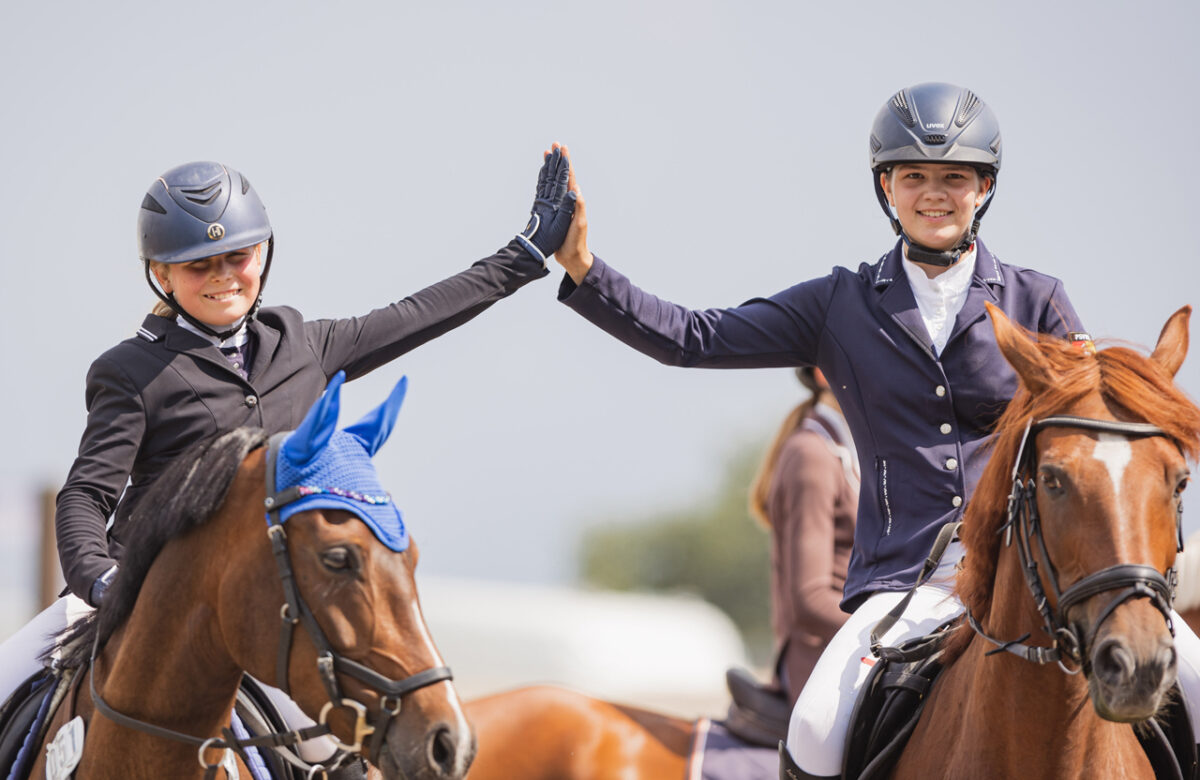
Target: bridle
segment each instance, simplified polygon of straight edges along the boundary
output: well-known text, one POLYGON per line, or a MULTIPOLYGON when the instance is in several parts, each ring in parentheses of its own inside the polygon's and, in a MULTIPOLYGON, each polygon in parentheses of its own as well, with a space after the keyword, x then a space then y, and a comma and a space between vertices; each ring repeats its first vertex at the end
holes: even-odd
MULTIPOLYGON (((371 737, 367 758, 377 765, 390 722, 401 712, 402 697, 427 686, 452 679, 452 671, 446 666, 434 667, 398 680, 388 678, 359 663, 340 654, 333 648, 298 589, 290 560, 286 534, 279 514, 282 508, 314 492, 313 488, 295 486, 276 491, 276 466, 278 450, 288 432, 270 437, 266 453, 266 496, 265 501, 267 530, 285 599, 280 611, 281 623, 277 658, 276 685, 289 694, 288 671, 292 638, 297 624, 303 624, 317 652, 317 670, 328 698, 320 713, 315 726, 287 732, 277 732, 247 739, 238 738, 229 728, 223 728, 221 738, 201 738, 141 721, 116 711, 104 701, 95 689, 94 674, 90 677, 91 694, 97 710, 120 725, 155 736, 196 745, 199 749, 199 762, 205 770, 205 779, 213 778, 225 762, 207 763, 205 754, 208 749, 234 750, 247 762, 245 747, 270 748, 287 761, 307 772, 309 777, 326 776, 345 758, 340 756, 329 766, 309 765, 287 750, 279 750, 316 737, 328 736, 342 752, 357 753, 362 749, 364 738, 371 737), (368 718, 368 707, 356 699, 343 694, 337 678, 338 673, 354 678, 380 694, 378 711, 373 719, 368 718), (343 743, 328 726, 328 714, 337 709, 349 709, 355 716, 354 743, 343 743)), ((356 495, 334 488, 318 488, 350 497, 356 495)), ((93 646, 91 664, 95 666, 99 633, 93 646)))
MULTIPOLYGON (((1012 472, 1012 490, 1009 496, 1006 521, 999 531, 1005 533, 1005 546, 1010 546, 1015 534, 1018 553, 1027 585, 1043 619, 1043 628, 1055 643, 1049 647, 1026 645, 1031 633, 1006 642, 989 636, 968 609, 966 618, 975 632, 998 647, 987 655, 1005 651, 1038 664, 1057 663, 1066 673, 1075 674, 1087 666, 1085 649, 1091 645, 1103 623, 1120 606, 1131 599, 1147 598, 1162 614, 1173 637, 1171 612, 1178 576, 1174 566, 1164 574, 1153 567, 1139 564, 1118 564, 1087 575, 1064 591, 1059 587, 1057 573, 1045 544, 1036 501, 1036 453, 1030 441, 1038 432, 1051 427, 1068 427, 1138 438, 1170 436, 1167 432, 1152 424, 1103 420, 1065 415, 1060 415, 1029 422, 1022 437, 1012 472), (1074 606, 1096 595, 1117 591, 1099 615, 1085 637, 1067 619, 1067 613, 1074 606), (1057 610, 1051 608, 1042 582, 1048 583, 1057 605, 1057 610), (1038 557, 1048 569, 1044 578, 1039 570, 1038 557)), ((1177 551, 1182 551, 1182 501, 1178 490, 1175 495, 1176 511, 1177 551)))

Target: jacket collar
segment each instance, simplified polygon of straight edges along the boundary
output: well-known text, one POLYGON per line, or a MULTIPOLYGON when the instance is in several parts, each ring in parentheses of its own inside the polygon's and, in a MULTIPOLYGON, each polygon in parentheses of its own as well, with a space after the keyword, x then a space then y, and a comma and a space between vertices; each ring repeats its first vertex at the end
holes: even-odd
MULTIPOLYGON (((166 349, 176 352, 190 354, 229 371, 240 380, 241 378, 217 348, 208 340, 183 328, 173 319, 150 314, 146 316, 136 335, 141 339, 154 343, 161 343, 166 349)), ((248 327, 251 337, 255 339, 254 360, 249 372, 250 380, 258 377, 271 362, 281 337, 277 331, 264 325, 257 317, 248 327)))
MULTIPOLYGON (((938 359, 932 348, 932 342, 922 318, 901 260, 902 242, 898 241, 893 250, 879 260, 872 270, 874 287, 880 291, 879 305, 906 333, 916 345, 932 359, 938 359)), ((998 260, 987 249, 981 241, 977 241, 976 265, 963 307, 957 317, 946 347, 975 322, 986 314, 985 301, 995 302, 999 299, 995 288, 1003 287, 1005 283, 998 260)))
MULTIPOLYGON (((877 290, 890 286, 897 280, 906 277, 902 262, 903 242, 899 239, 892 250, 879 259, 872 270, 872 282, 877 290)), ((971 285, 977 283, 1003 287, 1005 283, 998 259, 988 250, 982 241, 977 239, 976 244, 977 256, 971 285)))

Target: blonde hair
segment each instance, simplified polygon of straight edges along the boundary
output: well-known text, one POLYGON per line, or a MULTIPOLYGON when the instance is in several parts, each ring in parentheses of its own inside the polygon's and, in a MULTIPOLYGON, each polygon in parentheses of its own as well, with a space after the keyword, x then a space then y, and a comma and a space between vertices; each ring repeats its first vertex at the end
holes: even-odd
MULTIPOLYGON (((177 319, 178 313, 165 302, 160 299, 154 301, 152 308, 150 313, 157 316, 172 319, 177 319)), ((169 269, 168 264, 153 260, 147 260, 150 271, 157 279, 160 269, 166 276, 169 269)))
POLYGON ((813 409, 829 391, 812 386, 807 382, 803 383, 813 392, 811 397, 794 408, 784 420, 765 454, 751 483, 748 506, 749 514, 763 527, 769 530, 772 526, 768 511, 769 496, 776 466, 785 443, 811 413, 813 409))

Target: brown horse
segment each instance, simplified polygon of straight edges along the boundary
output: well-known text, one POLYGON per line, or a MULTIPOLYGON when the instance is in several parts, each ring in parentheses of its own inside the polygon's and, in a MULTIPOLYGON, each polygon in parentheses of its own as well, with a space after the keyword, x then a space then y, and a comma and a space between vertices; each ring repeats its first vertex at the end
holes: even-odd
MULTIPOLYGON (((415 544, 400 552, 389 549, 353 511, 306 507, 269 531, 264 519, 268 456, 263 432, 242 428, 190 449, 164 473, 140 506, 154 508, 156 519, 122 558, 120 573, 98 616, 98 657, 62 706, 47 734, 49 740, 68 719, 81 715, 88 731, 74 778, 200 778, 208 767, 234 758, 221 741, 244 672, 284 687, 308 715, 328 724, 335 739, 363 756, 369 751, 383 776, 445 780, 464 777, 473 751, 471 731, 421 615, 412 573, 418 559, 415 544), (179 732, 183 740, 147 733, 145 726, 179 732)), ((44 748, 31 776, 45 777, 44 748)), ((87 641, 81 653, 85 662, 94 645, 87 641)), ((239 759, 241 777, 250 776, 239 759)))
MULTIPOLYGON (((962 539, 968 552, 957 588, 981 631, 1003 643, 1030 635, 1048 664, 1031 663, 1017 653, 1039 654, 1019 643, 1007 653, 964 626, 946 648, 947 669, 934 686, 921 719, 895 769, 895 777, 1153 778, 1153 772, 1130 724, 1154 716, 1175 678, 1175 655, 1164 612, 1168 607, 1166 576, 1176 556, 1176 508, 1188 474, 1185 461, 1200 450, 1200 411, 1175 386, 1172 379, 1186 355, 1189 307, 1170 317, 1149 359, 1119 346, 1097 352, 1048 338, 1036 342, 993 307, 991 312, 999 346, 1024 385, 998 424, 992 456, 967 512, 962 539), (1018 549, 1033 537, 1005 546, 1008 498, 1027 423, 1054 417, 1027 444, 1035 469, 1023 477, 1037 480, 1036 505, 1044 548, 1030 547, 1042 576, 1051 614, 1061 619, 1059 642, 1045 633, 1045 620, 1028 589, 1018 549), (1094 427, 1061 420, 1065 414, 1100 422, 1094 427)), ((466 704, 479 741, 470 780, 522 777, 543 780, 685 780, 697 724, 600 701, 554 688, 532 688, 502 694, 466 704)))
POLYGON ((575 692, 550 686, 539 686, 509 691, 466 703, 467 715, 478 737, 478 749, 468 780, 683 780, 687 771, 696 722, 595 699, 575 692))
POLYGON ((1170 317, 1149 360, 1128 348, 1075 348, 1053 338, 1035 341, 991 307, 998 346, 1020 376, 1022 388, 999 420, 991 457, 967 511, 961 537, 967 551, 956 589, 977 629, 961 629, 946 649, 948 665, 932 690, 922 718, 897 765, 894 777, 1151 778, 1153 772, 1130 724, 1155 716, 1176 678, 1175 651, 1165 614, 1169 607, 1168 573, 1176 557, 1179 496, 1189 478, 1185 457, 1194 458, 1200 445, 1200 411, 1172 382, 1187 352, 1188 307, 1170 317), (1045 593, 1047 612, 1040 611, 1027 583, 1034 580, 1045 593), (1006 513, 1010 491, 1031 510, 1006 513), (1030 493, 1020 496, 1014 475, 1030 493))

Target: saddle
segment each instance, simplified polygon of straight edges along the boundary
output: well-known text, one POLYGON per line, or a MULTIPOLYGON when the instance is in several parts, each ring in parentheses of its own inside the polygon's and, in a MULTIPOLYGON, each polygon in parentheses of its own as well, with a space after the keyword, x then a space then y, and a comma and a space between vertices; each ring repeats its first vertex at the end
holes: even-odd
POLYGON ((726 682, 732 700, 723 726, 735 736, 752 745, 774 749, 781 741, 785 741, 792 708, 782 690, 761 683, 744 669, 733 667, 726 670, 726 682))

